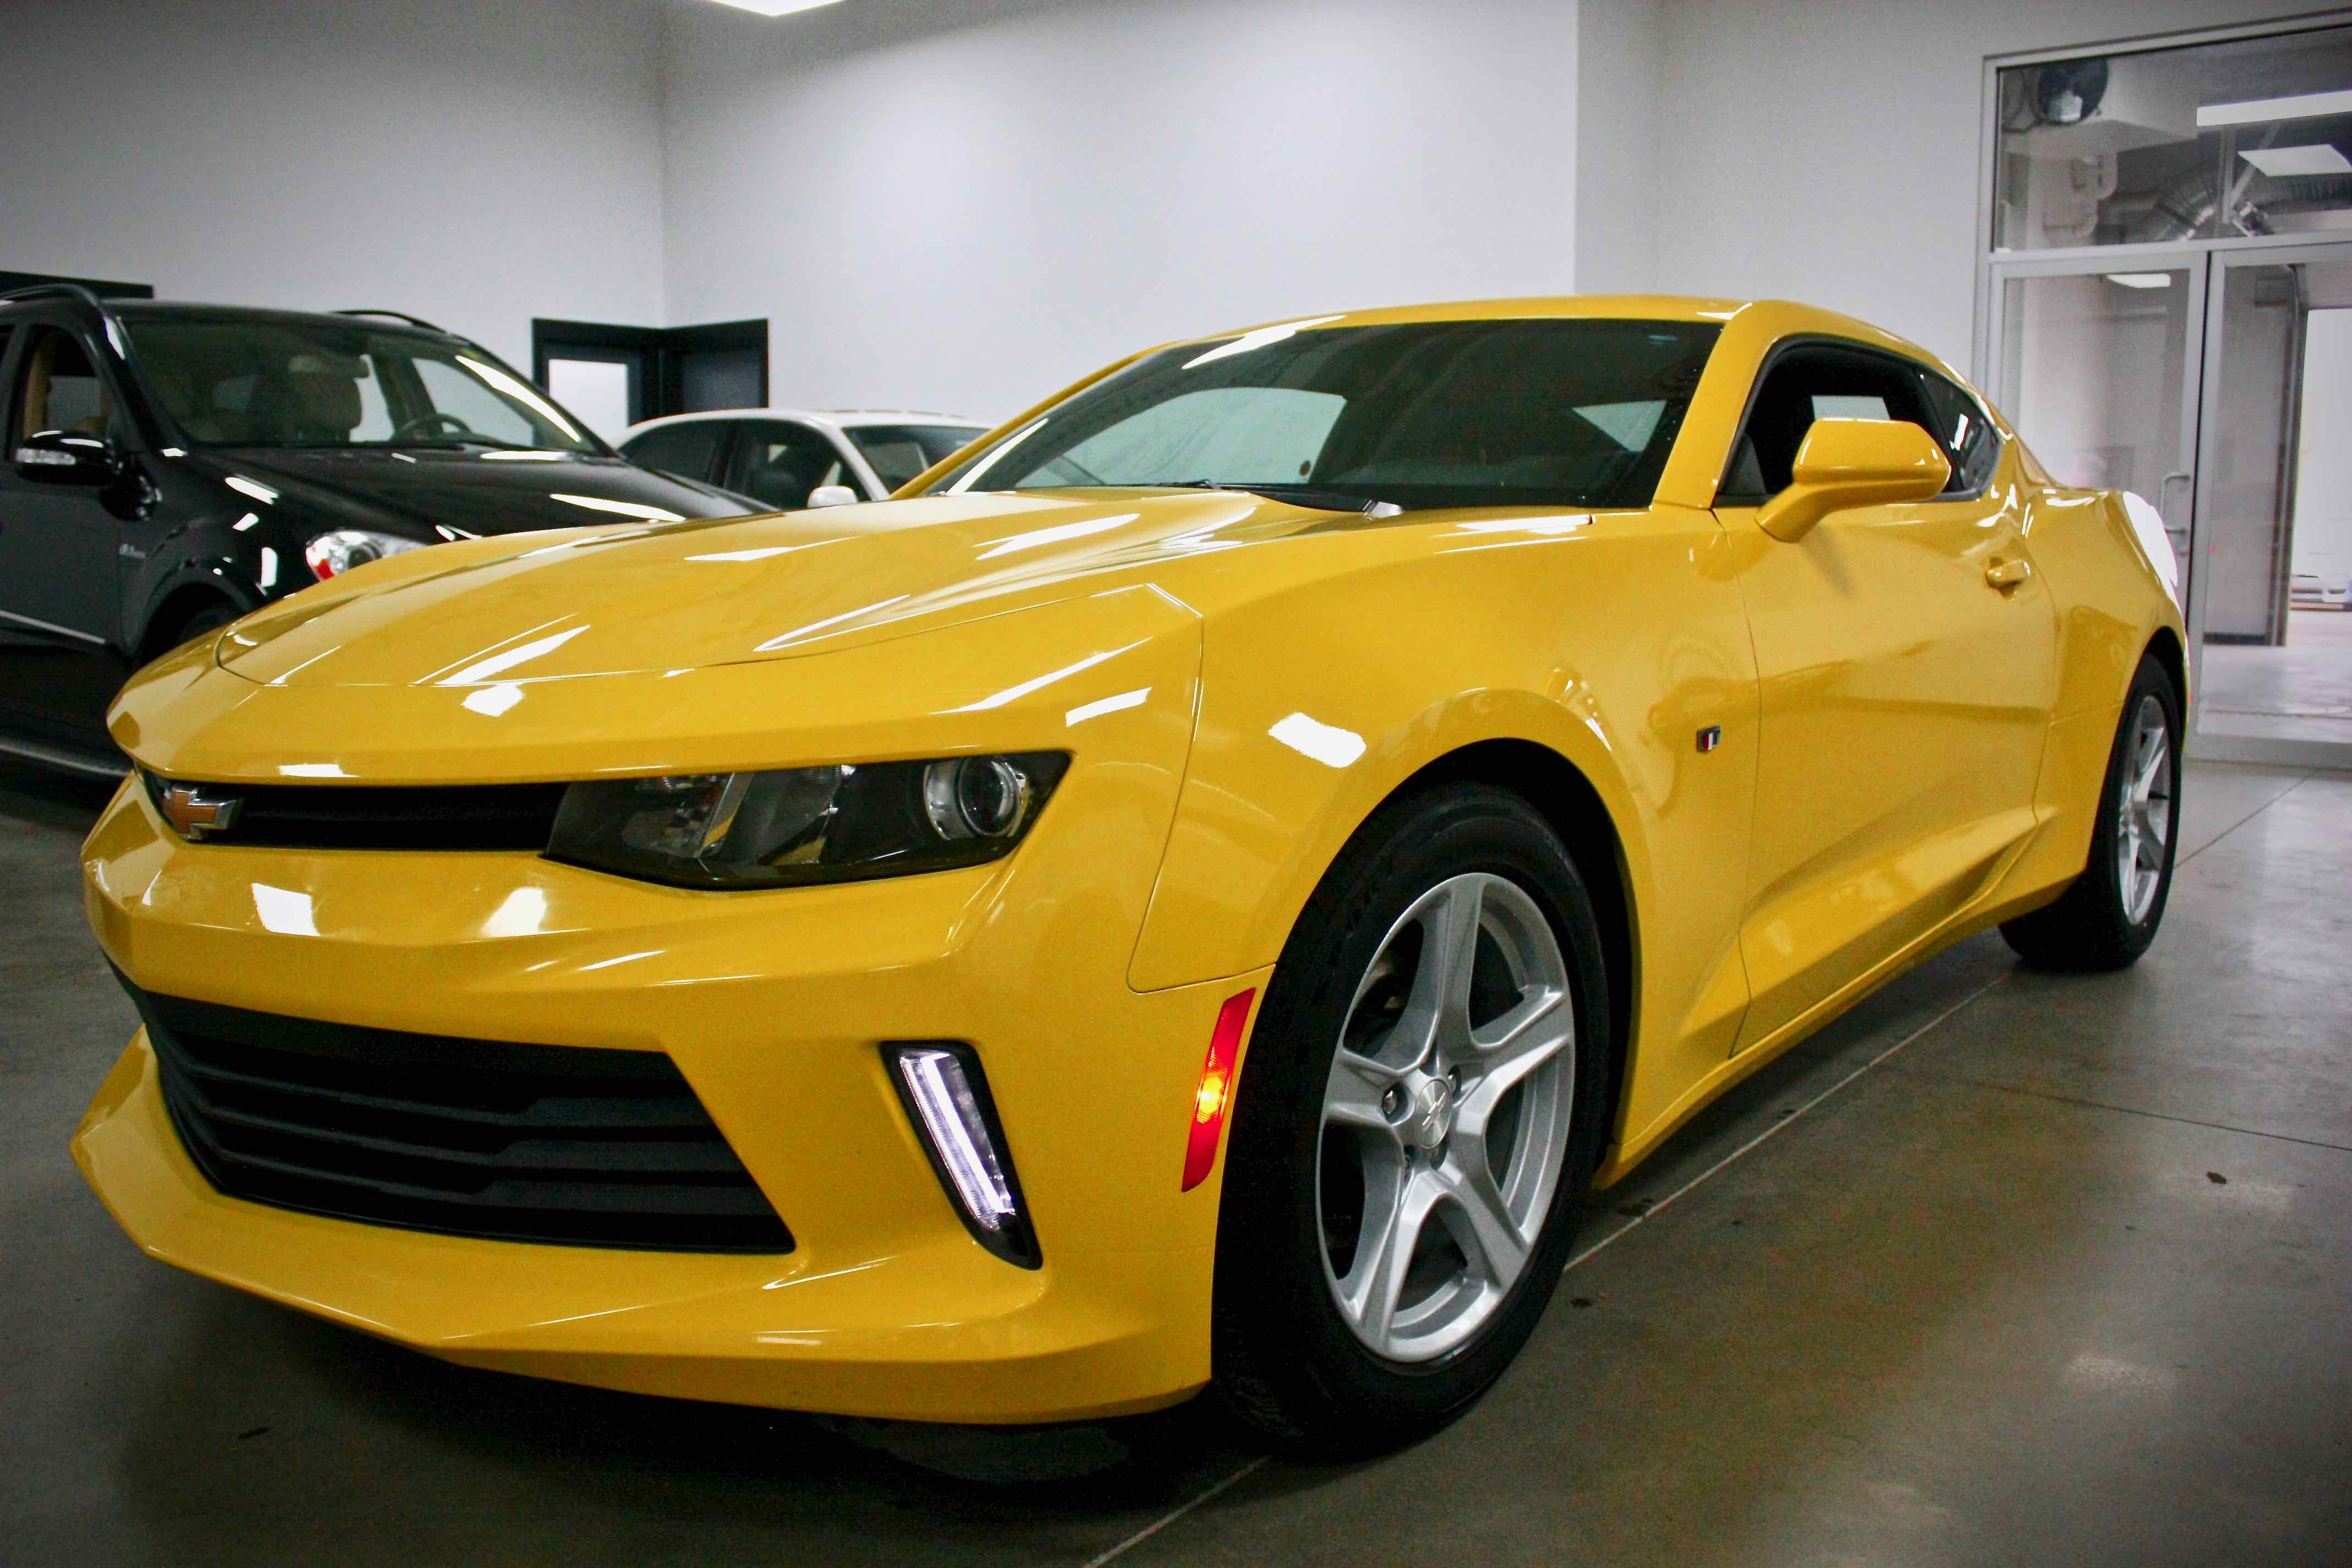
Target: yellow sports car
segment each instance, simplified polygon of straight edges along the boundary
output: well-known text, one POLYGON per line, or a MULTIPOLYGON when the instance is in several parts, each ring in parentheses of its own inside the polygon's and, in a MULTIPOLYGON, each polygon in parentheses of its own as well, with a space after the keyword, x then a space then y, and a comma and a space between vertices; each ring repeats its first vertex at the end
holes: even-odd
POLYGON ((88 1110, 73 1152, 121 1226, 155 1258, 457 1362, 618 1388, 853 1415, 1011 1424, 1148 1410, 1215 1385, 1245 1417, 1302 1444, 1389 1442, 1452 1415, 1502 1373, 1553 1293, 1585 1193, 1622 1175, 1702 1105, 1924 954, 1997 922, 2029 963, 2088 969, 2129 963, 2154 935, 2169 880, 2185 675, 2169 563, 2121 496, 2057 488, 1997 415, 1933 355, 1849 319, 1784 304, 1591 297, 1337 313, 1151 350, 1038 405, 877 503, 775 516, 487 538, 387 558, 275 605, 145 669, 116 701, 111 733, 138 765, 86 845, 89 914, 145 1023, 88 1110))

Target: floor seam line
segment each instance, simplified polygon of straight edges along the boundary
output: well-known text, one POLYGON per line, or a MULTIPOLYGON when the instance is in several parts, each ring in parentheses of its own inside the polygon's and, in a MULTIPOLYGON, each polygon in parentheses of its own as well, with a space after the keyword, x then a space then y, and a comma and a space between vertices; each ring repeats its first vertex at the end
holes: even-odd
POLYGON ((1993 977, 1811 1100, 1788 1113, 1680 1186, 1636 1215, 1625 1225, 1573 1256, 1561 1270, 1564 1275, 1660 1214, 1685 1195, 1954 1016, 1985 994, 2011 979, 2014 970, 1993 977))
POLYGON ((2302 787, 2313 776, 2306 771, 2293 784, 2266 801, 2220 834, 2176 861, 2175 870, 2222 842, 2241 828, 2302 787))
POLYGON ((1082 1568, 1101 1568, 1151 1538, 1202 1504, 1212 1500, 1269 1462, 1273 1455, 1259 1455, 1202 1492, 1086 1563, 1082 1568))
POLYGON ((2352 1154, 2352 1145, 2348 1145, 2122 1105, 1925 1068, 1897 1068, 1908 1077, 1981 1089, 2116 1113, 2265 1139, 2352 1154))

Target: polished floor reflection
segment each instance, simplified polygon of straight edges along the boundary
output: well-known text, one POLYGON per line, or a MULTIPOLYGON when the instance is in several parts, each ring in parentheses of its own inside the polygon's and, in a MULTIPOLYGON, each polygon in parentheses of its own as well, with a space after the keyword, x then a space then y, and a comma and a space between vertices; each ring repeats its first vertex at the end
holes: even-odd
POLYGON ((1196 1411, 1077 1432, 1013 1435, 835 1427, 792 1416, 630 1397, 454 1369, 150 1264, 121 1238, 65 1159, 66 1134, 132 1023, 81 921, 73 848, 100 799, 77 786, 0 773, 0 1540, 24 1563, 1431 1563, 2315 1564, 2352 1556, 2352 774, 2210 764, 2189 770, 2182 866, 2165 931, 2138 969, 2084 980, 2021 971, 1996 938, 1978 939, 1902 981, 1744 1087, 1596 1206, 1580 1256, 1528 1354, 1479 1409, 1417 1448, 1365 1465, 1311 1468, 1253 1453, 1196 1411))

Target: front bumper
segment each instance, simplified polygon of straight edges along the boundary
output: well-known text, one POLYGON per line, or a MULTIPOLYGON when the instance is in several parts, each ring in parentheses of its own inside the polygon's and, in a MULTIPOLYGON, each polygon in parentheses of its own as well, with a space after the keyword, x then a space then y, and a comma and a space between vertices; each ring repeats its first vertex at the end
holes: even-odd
POLYGON ((1173 812, 1190 685, 1178 680, 1168 712, 1151 702, 1105 717, 1027 843, 993 867, 833 887, 725 895, 656 887, 518 853, 315 852, 182 842, 159 822, 141 789, 121 791, 85 846, 87 910, 109 958, 144 991, 297 1017, 467 1038, 666 1052, 793 1233, 794 1249, 781 1256, 636 1251, 476 1239, 324 1217, 225 1197, 197 1172, 173 1127, 143 1031, 107 1079, 72 1142, 84 1174, 135 1242, 163 1261, 456 1362, 627 1390, 858 1415, 985 1423, 1081 1418, 1168 1405, 1205 1383, 1218 1179, 1179 1191, 1194 1091, 1221 1004, 1266 973, 1144 994, 1126 975, 1173 812), (1034 1272, 992 1258, 963 1229, 885 1074, 884 1040, 969 1041, 983 1062, 1045 1257, 1034 1272))

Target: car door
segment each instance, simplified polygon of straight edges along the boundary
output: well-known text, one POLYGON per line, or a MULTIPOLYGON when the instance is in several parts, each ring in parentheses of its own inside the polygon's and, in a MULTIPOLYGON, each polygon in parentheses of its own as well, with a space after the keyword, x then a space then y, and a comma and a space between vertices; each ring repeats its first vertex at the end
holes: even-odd
POLYGON ((2047 589, 2033 574, 2013 472, 1981 407, 1958 386, 1909 360, 1843 342, 1811 340, 1780 345, 1764 370, 1717 497, 1717 515, 1739 542, 1740 581, 1756 645, 1761 730, 1748 909, 1741 939, 1754 998, 1738 1045, 1743 1050, 1904 950, 1963 906, 2004 867, 2034 826, 2033 796, 2055 689, 2055 625, 2047 589), (1816 417, 1902 418, 1926 426, 1953 461, 1953 479, 1933 500, 1835 511, 1793 544, 1774 540, 1757 526, 1758 507, 1789 482, 1796 450, 1816 417))
POLYGON ((56 429, 122 440, 118 405, 92 348, 76 331, 58 323, 34 323, 19 328, 6 370, 5 429, 11 462, 0 467, 0 702, 12 730, 85 746, 106 746, 103 714, 127 668, 113 646, 120 634, 122 522, 106 505, 107 489, 97 487, 37 482, 18 473, 13 457, 24 437, 56 429))
POLYGON ((726 487, 781 511, 805 508, 813 490, 825 485, 851 485, 863 492, 866 487, 858 482, 831 438, 817 428, 796 420, 771 418, 740 421, 731 479, 722 481, 726 487))

